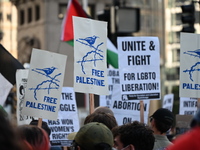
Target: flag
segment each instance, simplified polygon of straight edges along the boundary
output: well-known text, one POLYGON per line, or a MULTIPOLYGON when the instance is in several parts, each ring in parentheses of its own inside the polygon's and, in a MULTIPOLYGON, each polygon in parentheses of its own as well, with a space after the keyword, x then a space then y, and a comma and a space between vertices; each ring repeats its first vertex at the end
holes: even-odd
POLYGON ((0 44, 0 105, 3 105, 11 89, 16 82, 16 78, 15 76, 17 69, 24 69, 23 65, 16 59, 0 44))
MULTIPOLYGON (((66 42, 72 46, 74 46, 74 44, 73 23, 72 16, 75 16, 89 18, 89 17, 77 0, 69 0, 67 8, 65 17, 64 18, 62 23, 61 40, 66 42)), ((114 46, 112 42, 108 39, 107 42, 107 63, 111 65, 115 68, 118 68, 118 55, 116 47, 114 46)))

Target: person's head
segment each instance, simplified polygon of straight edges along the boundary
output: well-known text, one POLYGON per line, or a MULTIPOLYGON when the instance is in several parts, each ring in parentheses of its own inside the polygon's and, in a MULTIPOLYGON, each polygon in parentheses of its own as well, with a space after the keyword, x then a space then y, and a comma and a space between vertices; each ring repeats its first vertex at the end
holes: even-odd
POLYGON ((110 130, 114 127, 117 126, 117 122, 115 117, 109 113, 101 112, 95 112, 97 113, 93 113, 89 115, 85 118, 84 124, 86 124, 92 122, 98 122, 102 123, 107 126, 110 130))
POLYGON ((23 142, 22 144, 27 147, 27 150, 49 150, 49 138, 45 130, 37 126, 33 125, 20 125, 22 126, 18 126, 18 130, 20 137, 23 142))
POLYGON ((150 118, 151 126, 155 133, 155 130, 159 132, 160 132, 160 134, 166 133, 172 126, 173 125, 174 117, 173 113, 169 110, 164 108, 160 108, 154 112, 152 116, 150 116, 150 118))
POLYGON ((132 122, 134 123, 129 123, 113 128, 112 130, 114 138, 114 148, 117 150, 152 150, 153 148, 155 139, 153 135, 153 131, 147 126, 144 124, 137 121, 132 122))
POLYGON ((200 126, 200 110, 199 108, 191 121, 190 125, 192 129, 193 128, 197 126, 200 126))
MULTIPOLYGON (((49 137, 51 133, 51 131, 47 123, 48 122, 42 121, 42 127, 47 133, 49 137)), ((33 125, 37 126, 38 124, 38 120, 32 120, 29 124, 29 125, 33 125)))
POLYGON ((72 149, 79 150, 112 150, 113 142, 113 136, 111 130, 107 128, 104 124, 96 122, 91 122, 81 127, 79 131, 77 132, 75 137, 73 143, 72 149))
POLYGON ((22 147, 20 146, 20 142, 17 134, 14 129, 12 125, 9 121, 7 117, 7 115, 4 110, 0 109, 0 149, 3 150, 22 150, 22 147))
POLYGON ((95 109, 93 113, 104 112, 104 113, 108 113, 114 116, 114 115, 113 111, 109 108, 105 106, 100 106, 96 108, 95 109))

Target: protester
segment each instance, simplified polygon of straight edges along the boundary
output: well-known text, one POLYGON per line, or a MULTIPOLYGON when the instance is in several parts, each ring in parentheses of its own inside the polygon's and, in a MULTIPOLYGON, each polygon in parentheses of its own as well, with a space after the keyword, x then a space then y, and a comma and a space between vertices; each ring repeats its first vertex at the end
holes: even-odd
POLYGON ((191 122, 191 129, 187 132, 177 137, 173 142, 174 144, 169 146, 167 149, 168 150, 200 150, 200 141, 199 143, 200 137, 200 109, 199 109, 193 118, 191 122))
POLYGON ((7 115, 4 110, 0 109, 0 132, 1 130, 0 135, 0 149, 3 150, 26 150, 21 147, 23 146, 20 146, 21 141, 19 141, 19 139, 16 132, 15 132, 13 127, 11 123, 9 121, 7 117, 7 115))
POLYGON ((80 128, 81 129, 77 132, 73 143, 71 149, 76 150, 112 150, 113 142, 113 137, 112 133, 104 124, 96 122, 93 122, 86 124, 80 128))
POLYGON ((20 137, 23 142, 22 144, 26 147, 26 150, 49 150, 50 146, 49 145, 49 138, 45 130, 37 126, 33 125, 20 125, 22 126, 18 126, 18 130, 20 137))
POLYGON ((137 122, 139 121, 134 121, 133 123, 129 123, 113 128, 112 130, 114 138, 114 148, 117 150, 152 150, 154 145, 154 141, 155 139, 153 135, 153 132, 149 127, 142 123, 137 122))
POLYGON ((84 123, 85 124, 92 122, 98 122, 102 123, 107 126, 110 130, 114 127, 118 125, 115 117, 109 113, 101 112, 95 112, 91 114, 86 117, 84 123))
POLYGON ((166 135, 167 131, 169 131, 173 124, 174 118, 173 113, 167 109, 163 108, 159 108, 161 109, 156 110, 150 118, 151 127, 154 133, 155 141, 154 147, 153 150, 163 150, 168 146, 171 144, 172 144, 168 139, 166 135))
POLYGON ((96 108, 95 107, 94 113, 102 112, 107 113, 108 113, 114 116, 114 115, 113 111, 109 108, 105 106, 100 106, 96 108))
MULTIPOLYGON (((42 126, 41 126, 47 133, 49 137, 50 140, 51 131, 47 123, 48 122, 42 121, 42 126)), ((50 150, 62 150, 61 146, 52 146, 51 145, 50 150)), ((30 125, 34 125, 37 126, 38 124, 38 120, 33 119, 30 123, 30 125)))

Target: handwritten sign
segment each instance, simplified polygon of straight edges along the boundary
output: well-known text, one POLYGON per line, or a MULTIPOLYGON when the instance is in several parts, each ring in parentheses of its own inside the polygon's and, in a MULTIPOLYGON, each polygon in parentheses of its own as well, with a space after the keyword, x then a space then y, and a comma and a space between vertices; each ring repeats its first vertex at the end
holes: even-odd
POLYGON ((118 59, 120 72, 120 82, 121 86, 120 88, 124 98, 128 100, 141 100, 160 99, 160 68, 159 41, 157 37, 118 37, 118 47, 119 55, 118 59))
POLYGON ((106 51, 107 47, 106 40, 107 42, 107 24, 106 22, 98 21, 90 19, 78 17, 73 17, 74 33, 74 89, 76 92, 89 93, 97 94, 102 95, 108 95, 109 93, 108 91, 107 76, 106 51))
POLYGON ((23 104, 22 114, 25 115, 32 116, 40 118, 56 120, 57 118, 59 108, 60 100, 60 96, 63 84, 64 75, 65 67, 67 56, 42 50, 37 49, 33 49, 31 57, 30 69, 29 70, 28 81, 27 86, 24 103, 23 104))
POLYGON ((199 67, 200 65, 200 45, 199 41, 200 35, 198 34, 185 33, 181 33, 181 38, 180 42, 181 46, 180 55, 180 87, 179 85, 180 93, 180 97, 187 97, 200 98, 200 79, 199 81, 200 71, 199 67))
POLYGON ((181 115, 195 115, 197 111, 197 98, 180 97, 179 113, 181 115))
POLYGON ((108 75, 107 73, 108 79, 108 83, 109 95, 100 95, 100 100, 99 98, 100 104, 98 105, 102 106, 105 106, 109 108, 110 108, 112 98, 112 94, 113 90, 115 84, 120 84, 119 71, 118 69, 108 69, 108 75))
POLYGON ((52 146, 70 146, 72 142, 72 141, 67 139, 68 134, 69 134, 72 132, 77 132, 79 129, 79 121, 77 108, 75 96, 73 88, 69 87, 63 87, 62 90, 61 97, 60 106, 58 114, 58 118, 56 121, 52 120, 47 120, 48 125, 50 128, 51 129, 50 142, 52 146))
POLYGON ((162 108, 165 108, 171 111, 173 110, 174 96, 174 94, 168 94, 164 96, 163 101, 162 108))

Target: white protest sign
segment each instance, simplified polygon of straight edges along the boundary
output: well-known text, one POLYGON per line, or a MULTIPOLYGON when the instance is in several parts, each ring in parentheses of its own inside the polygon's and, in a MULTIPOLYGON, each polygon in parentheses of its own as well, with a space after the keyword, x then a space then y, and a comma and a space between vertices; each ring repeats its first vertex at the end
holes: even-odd
POLYGON ((17 115, 17 124, 19 125, 28 124, 32 121, 32 117, 24 115, 22 115, 23 101, 24 103, 25 92, 27 85, 28 74, 29 70, 27 69, 18 69, 16 73, 16 87, 17 91, 16 89, 17 95, 17 107, 16 111, 17 115))
POLYGON ((47 119, 55 120, 57 119, 60 101, 60 95, 62 90, 64 75, 67 56, 59 54, 46 51, 45 50, 33 49, 31 57, 28 79, 27 87, 26 91, 25 98, 23 105, 22 114, 35 117, 47 119))
POLYGON ((77 17, 73 16, 74 34, 74 90, 77 92, 87 93, 91 93, 101 95, 108 95, 109 93, 108 89, 107 76, 107 64, 106 59, 107 43, 106 45, 107 37, 107 23, 105 22, 90 19, 86 18, 77 17))
POLYGON ((108 76, 107 74, 108 78, 108 83, 109 95, 100 95, 99 101, 99 105, 101 106, 105 106, 109 108, 110 108, 112 97, 112 93, 114 86, 112 85, 116 84, 120 84, 119 71, 118 69, 108 69, 108 76))
POLYGON ((200 74, 199 75, 200 68, 199 70, 200 62, 200 40, 199 42, 200 35, 198 34, 185 33, 181 33, 181 38, 180 42, 181 46, 180 53, 180 87, 179 85, 180 93, 180 97, 187 97, 200 98, 200 82, 199 78, 200 74))
MULTIPOLYGON (((128 123, 132 123, 134 121, 139 121, 140 123, 140 115, 138 114, 133 114, 135 113, 129 114, 124 114, 118 113, 114 113, 114 115, 117 121, 118 125, 122 125, 128 123)), ((148 116, 145 115, 144 118, 144 123, 147 124, 148 122, 148 116)), ((136 102, 139 103, 139 101, 136 102)))
POLYGON ((174 94, 166 94, 168 95, 164 95, 162 106, 162 108, 165 108, 171 111, 172 113, 173 108, 174 98, 174 94))
POLYGON ((50 141, 52 146, 70 146, 72 141, 67 139, 68 134, 73 133, 71 132, 76 132, 80 129, 78 114, 75 96, 73 88, 69 87, 63 87, 62 90, 60 105, 60 108, 58 114, 58 119, 55 121, 51 120, 47 120, 48 126, 49 126, 51 130, 50 141))
POLYGON ((179 113, 181 115, 195 115, 197 111, 197 98, 180 97, 179 113))
POLYGON ((124 98, 128 99, 129 100, 147 100, 154 99, 152 100, 160 99, 160 66, 159 41, 157 37, 118 37, 117 42, 118 40, 118 58, 120 73, 120 82, 121 86, 120 88, 124 98))
MULTIPOLYGON (((130 116, 136 120, 140 121, 140 101, 136 100, 124 100, 123 97, 120 92, 120 85, 114 85, 113 89, 111 105, 110 109, 114 112, 114 114, 120 114, 120 115, 122 118, 128 115, 130 119, 130 116)), ((144 122, 148 117, 149 111, 150 101, 144 101, 144 122)), ((124 119, 121 119, 119 118, 120 121, 118 122, 122 123, 124 119)), ((117 118, 116 118, 117 120, 119 119, 117 118)), ((114 116, 117 117, 116 115, 114 116)))

